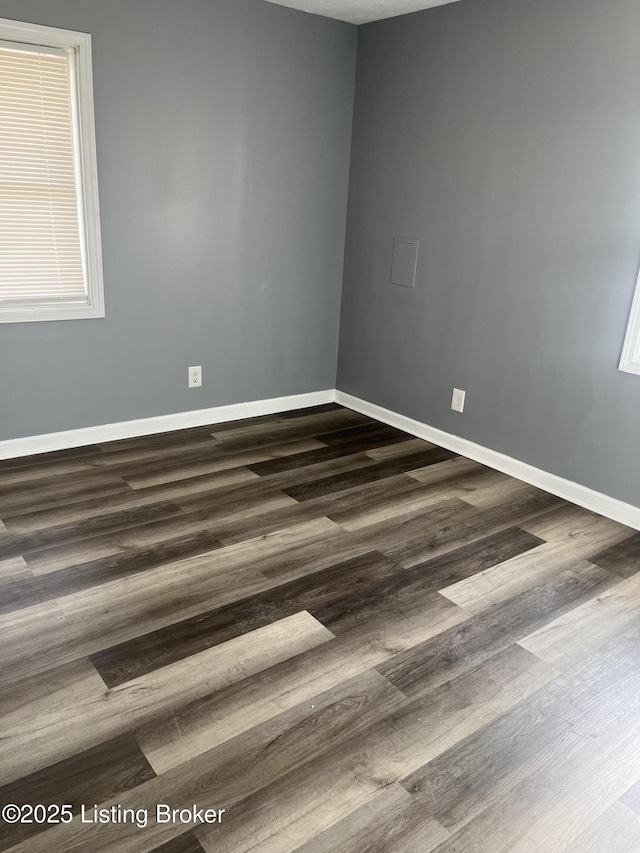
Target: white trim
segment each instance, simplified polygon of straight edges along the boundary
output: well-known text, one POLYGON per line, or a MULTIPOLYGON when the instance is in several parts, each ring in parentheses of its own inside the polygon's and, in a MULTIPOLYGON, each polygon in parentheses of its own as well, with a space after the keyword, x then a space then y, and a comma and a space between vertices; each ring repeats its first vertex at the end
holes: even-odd
POLYGON ((619 366, 619 370, 632 373, 640 374, 640 275, 637 283, 628 326, 619 366))
POLYGON ((9 19, 0 19, 0 29, 3 39, 14 42, 20 42, 30 45, 39 44, 46 47, 53 47, 68 50, 78 43, 78 36, 88 36, 86 34, 68 30, 25 22, 9 19))
POLYGON ((335 391, 329 390, 248 402, 111 424, 10 440, 0 441, 0 459, 7 459, 123 439, 173 431, 199 426, 213 425, 230 421, 321 405, 334 401, 335 391))
POLYGON ((8 41, 63 50, 69 57, 72 91, 76 92, 72 100, 78 195, 78 212, 87 296, 86 301, 79 302, 39 303, 28 305, 0 305, 0 323, 30 322, 105 317, 103 277, 94 109, 91 34, 84 33, 0 18, 0 38, 8 41))
POLYGON ((60 320, 103 318, 105 315, 102 288, 96 296, 96 300, 94 304, 83 302, 36 303, 31 305, 6 305, 0 306, 0 323, 37 322, 60 320))
POLYGON ((462 455, 528 483, 578 505, 640 531, 640 507, 626 503, 530 465, 461 437, 449 433, 352 396, 336 389, 335 402, 346 407, 462 455))
POLYGON ((341 391, 331 389, 322 391, 243 403, 43 435, 0 441, 0 459, 7 459, 123 439, 148 435, 272 414, 334 402, 491 467, 578 505, 640 531, 640 508, 618 500, 475 443, 365 401, 341 391))

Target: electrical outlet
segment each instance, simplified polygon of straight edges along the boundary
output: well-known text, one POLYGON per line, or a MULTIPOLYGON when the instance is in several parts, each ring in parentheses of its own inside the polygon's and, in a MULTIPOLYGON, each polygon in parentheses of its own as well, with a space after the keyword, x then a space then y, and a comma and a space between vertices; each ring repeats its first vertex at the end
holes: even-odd
POLYGON ((460 389, 454 388, 453 391, 451 406, 452 410, 463 413, 465 404, 466 392, 460 389))
POLYGON ((188 368, 188 384, 189 388, 197 388, 202 387, 202 366, 193 366, 188 368))

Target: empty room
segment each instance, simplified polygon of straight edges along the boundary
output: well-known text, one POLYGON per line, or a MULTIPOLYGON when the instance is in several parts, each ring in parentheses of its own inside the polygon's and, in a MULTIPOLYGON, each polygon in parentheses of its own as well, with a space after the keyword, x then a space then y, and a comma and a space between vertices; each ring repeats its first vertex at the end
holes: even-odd
POLYGON ((640 853, 640 1, 627 0, 0 0, 0 853, 640 853))

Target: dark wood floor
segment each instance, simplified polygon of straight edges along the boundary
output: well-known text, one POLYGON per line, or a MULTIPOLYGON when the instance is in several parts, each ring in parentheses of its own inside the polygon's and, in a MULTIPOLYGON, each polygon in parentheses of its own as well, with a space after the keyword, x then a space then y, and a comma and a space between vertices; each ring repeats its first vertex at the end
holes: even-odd
POLYGON ((0 463, 0 803, 93 805, 154 810, 157 803, 225 809, 221 824, 124 824, 11 825, 0 820, 0 850, 112 853, 243 853, 249 851, 324 853, 448 853, 452 851, 606 853, 640 850, 640 534, 454 454, 334 405, 0 463))

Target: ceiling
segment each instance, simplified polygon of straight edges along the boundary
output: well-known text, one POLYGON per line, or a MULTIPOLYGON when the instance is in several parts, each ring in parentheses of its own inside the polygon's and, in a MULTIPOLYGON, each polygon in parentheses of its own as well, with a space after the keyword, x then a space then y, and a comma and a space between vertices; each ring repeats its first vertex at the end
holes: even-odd
POLYGON ((457 1, 455 0, 266 0, 270 2, 312 13, 345 21, 355 24, 362 24, 374 21, 397 16, 457 1))

